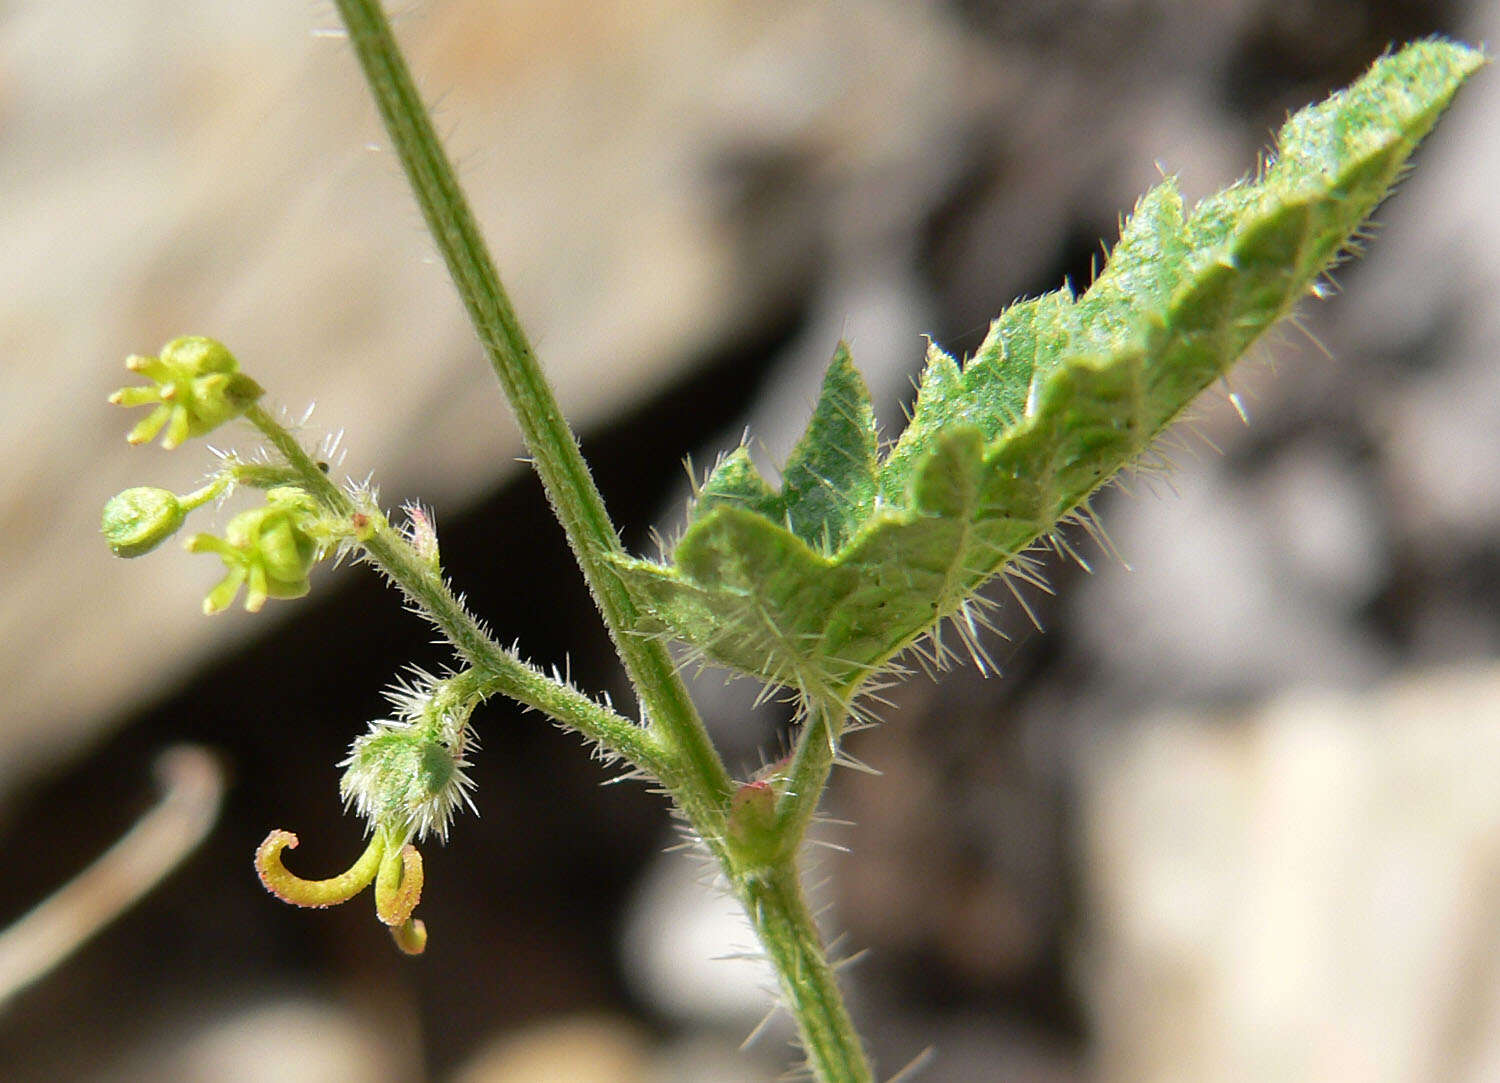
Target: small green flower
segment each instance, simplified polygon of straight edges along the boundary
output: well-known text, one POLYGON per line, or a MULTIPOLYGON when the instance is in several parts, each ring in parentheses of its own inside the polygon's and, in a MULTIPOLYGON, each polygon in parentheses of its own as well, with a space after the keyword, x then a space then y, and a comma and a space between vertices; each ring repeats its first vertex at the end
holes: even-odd
POLYGON ((329 541, 317 503, 301 489, 288 486, 267 491, 267 505, 237 514, 228 524, 223 538, 201 532, 187 542, 188 551, 217 553, 225 563, 229 572, 204 599, 204 613, 212 614, 229 607, 243 585, 247 585, 245 608, 252 613, 260 610, 268 598, 298 598, 308 593, 310 569, 327 552, 329 541))
POLYGON ((226 347, 213 339, 189 335, 172 340, 163 347, 159 357, 130 356, 125 367, 150 379, 153 385, 124 387, 111 394, 109 402, 128 407, 156 404, 151 413, 131 430, 126 439, 133 444, 148 442, 165 429, 161 447, 172 450, 191 437, 203 435, 241 414, 264 393, 255 381, 239 371, 238 363, 226 347))

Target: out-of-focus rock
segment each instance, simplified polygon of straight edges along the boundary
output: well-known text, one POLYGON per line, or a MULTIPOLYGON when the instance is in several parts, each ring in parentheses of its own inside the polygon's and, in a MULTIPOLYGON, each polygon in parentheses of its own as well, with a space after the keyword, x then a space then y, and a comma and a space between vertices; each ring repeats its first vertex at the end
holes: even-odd
POLYGON ((656 1077, 649 1068, 651 1042, 627 1021, 603 1017, 593 1018, 548 1019, 497 1039, 474 1056, 453 1077, 454 1083, 655 1083, 656 1077))
POLYGON ((495 1039, 471 1058, 451 1077, 454 1083, 767 1083, 779 1074, 735 1043, 706 1036, 695 1039, 658 1042, 624 1019, 588 1016, 544 1020, 495 1039))
POLYGON ((382 1025, 334 1003, 302 998, 269 999, 216 1018, 181 1018, 163 1032, 143 1034, 139 1048, 121 1062, 78 1068, 78 1079, 108 1083, 323 1083, 342 1081, 365 1083, 402 1083, 418 1074, 412 1028, 386 1017, 382 1025))
POLYGON ((1242 1081, 1381 1083, 1424 1079, 1489 1080, 1500 1074, 1500 973, 1494 948, 1500 911, 1500 789, 1493 783, 1500 752, 1500 671, 1486 669, 1415 676, 1362 694, 1288 694, 1253 712, 1216 718, 1169 714, 1120 730, 1094 747, 1081 806, 1088 905, 1083 973, 1095 1024, 1098 1078, 1115 1083, 1238 1083, 1242 1081))

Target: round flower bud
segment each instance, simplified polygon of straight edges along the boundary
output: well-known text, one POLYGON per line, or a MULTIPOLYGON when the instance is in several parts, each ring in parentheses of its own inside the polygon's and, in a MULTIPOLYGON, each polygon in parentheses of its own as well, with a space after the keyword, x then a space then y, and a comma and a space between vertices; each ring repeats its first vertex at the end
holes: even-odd
POLYGON ((181 528, 187 511, 174 493, 157 487, 133 487, 118 494, 107 502, 103 511, 101 528, 111 549, 117 556, 129 558, 140 556, 154 549, 181 528))

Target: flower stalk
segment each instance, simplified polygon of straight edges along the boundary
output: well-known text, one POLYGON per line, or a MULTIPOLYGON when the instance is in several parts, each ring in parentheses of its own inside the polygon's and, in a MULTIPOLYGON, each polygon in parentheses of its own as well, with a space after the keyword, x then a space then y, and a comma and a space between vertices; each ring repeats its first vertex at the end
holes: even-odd
POLYGON ((386 128, 484 350, 516 416, 529 453, 625 667, 642 698, 648 722, 660 742, 673 749, 711 801, 692 798, 699 815, 717 821, 730 788, 729 777, 663 644, 635 634, 640 624, 639 608, 614 571, 611 559, 625 554, 591 475, 497 273, 492 258, 377 0, 337 0, 337 5, 386 128))

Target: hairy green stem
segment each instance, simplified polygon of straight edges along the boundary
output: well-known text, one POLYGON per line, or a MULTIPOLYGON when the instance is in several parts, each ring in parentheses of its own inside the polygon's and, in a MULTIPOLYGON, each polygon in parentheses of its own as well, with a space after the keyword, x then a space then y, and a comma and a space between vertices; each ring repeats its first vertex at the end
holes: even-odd
MULTIPOLYGON (((773 960, 816 1072, 824 1081, 866 1081, 871 1075, 798 884, 793 849, 768 870, 739 868, 724 839, 731 780, 664 645, 639 633, 640 613, 611 563, 623 554, 614 525, 508 299, 449 162, 437 138, 377 0, 336 0, 387 130, 484 349, 516 415, 536 469, 640 699, 649 731, 651 762, 648 768, 662 783, 728 875, 773 960)), ((450 613, 446 588, 424 565, 406 566, 402 558, 410 547, 387 553, 378 532, 365 544, 373 557, 438 622, 470 660, 480 666, 489 641, 458 606, 450 613)), ((612 733, 600 739, 616 748, 612 733)))
POLYGON ((821 800, 836 758, 838 741, 848 716, 841 702, 835 700, 829 703, 809 703, 793 752, 776 810, 776 830, 784 845, 794 852, 801 842, 821 800))
MULTIPOLYGON (((297 439, 264 408, 257 403, 244 410, 244 419, 258 429, 285 462, 285 473, 279 468, 264 468, 267 480, 274 479, 274 484, 294 484, 309 493, 331 514, 345 518, 352 516, 356 509, 352 500, 309 455, 297 439)), ((238 480, 240 468, 237 463, 233 469, 238 480)), ((258 477, 246 484, 260 484, 258 477)))
POLYGON ((872 1083, 873 1073, 841 996, 833 966, 828 962, 814 918, 807 905, 792 856, 773 866, 742 877, 734 885, 760 940, 776 970, 786 1002, 797 1022, 808 1064, 822 1083, 872 1083))
MULTIPOLYGON (((490 637, 452 592, 444 580, 382 516, 375 515, 365 524, 368 535, 361 543, 372 562, 439 627, 462 656, 485 678, 481 695, 501 693, 573 729, 665 782, 680 773, 647 730, 574 689, 527 664, 490 637)), ((244 416, 262 432, 285 461, 299 485, 333 515, 345 519, 360 513, 353 500, 322 471, 297 440, 260 406, 253 405, 244 416)))
POLYGON ((431 125, 378 0, 336 0, 380 112, 432 234, 444 258, 486 354, 515 413, 532 459, 625 667, 643 701, 653 733, 678 754, 697 784, 689 802, 716 820, 730 789, 730 779, 664 646, 635 633, 639 623, 637 607, 610 565, 610 556, 623 554, 613 523, 510 302, 451 165, 431 125))

